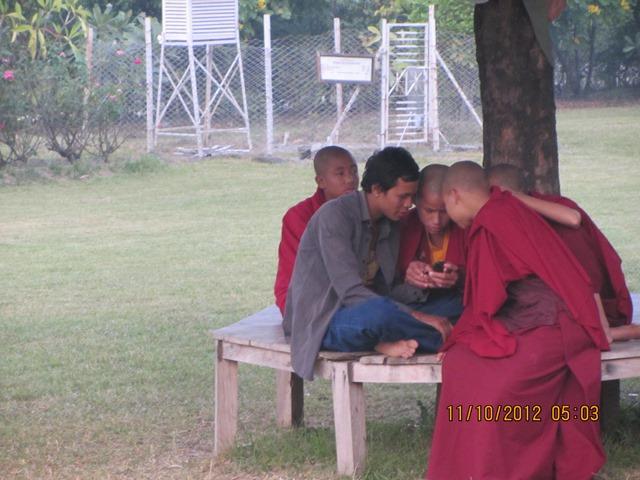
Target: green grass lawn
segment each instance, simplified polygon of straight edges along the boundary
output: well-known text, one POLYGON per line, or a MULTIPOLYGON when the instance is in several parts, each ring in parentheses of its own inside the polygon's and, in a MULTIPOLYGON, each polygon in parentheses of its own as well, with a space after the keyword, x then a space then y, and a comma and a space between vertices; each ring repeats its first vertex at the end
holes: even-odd
MULTIPOLYGON (((206 331, 235 321, 271 303, 281 216, 286 208, 314 190, 310 163, 267 165, 241 159, 217 159, 194 163, 184 163, 75 180, 0 187, 0 478, 207 478, 214 479, 277 478, 332 478, 335 463, 329 385, 321 380, 308 385, 305 410, 307 429, 279 433, 275 428, 273 371, 242 366, 240 370, 240 418, 238 447, 227 457, 213 461, 213 346, 206 331)), ((559 111, 562 192, 580 202, 608 235, 623 258, 630 286, 640 292, 640 139, 638 135, 639 106, 559 111)), ((403 479, 420 477, 426 465, 434 394, 432 386, 368 386, 367 392, 370 459, 367 479, 403 479)), ((624 382, 625 424, 606 442, 610 460, 601 479, 640 479, 640 403, 629 394, 640 391, 638 382, 624 382)), ((437 157, 444 162, 481 156, 466 153, 437 157)))

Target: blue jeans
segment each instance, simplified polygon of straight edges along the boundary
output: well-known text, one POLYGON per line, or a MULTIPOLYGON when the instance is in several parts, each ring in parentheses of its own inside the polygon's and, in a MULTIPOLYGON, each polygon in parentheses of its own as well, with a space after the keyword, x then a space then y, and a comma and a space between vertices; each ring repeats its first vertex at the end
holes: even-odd
POLYGON ((409 307, 420 312, 428 314, 449 317, 455 317, 455 321, 462 314, 463 308, 461 292, 451 289, 434 289, 430 291, 427 302, 421 303, 410 303, 409 307))
MULTIPOLYGON (((415 339, 419 345, 419 350, 432 353, 437 351, 442 344, 442 336, 436 329, 417 320, 411 315, 399 309, 395 303, 386 297, 377 297, 353 306, 340 308, 333 316, 328 329, 324 336, 321 348, 325 350, 341 351, 345 352, 354 351, 371 351, 379 342, 394 342, 400 340, 415 339)), ((451 301, 448 297, 439 307, 435 302, 427 308, 419 310, 435 315, 452 316, 446 313, 451 301)))

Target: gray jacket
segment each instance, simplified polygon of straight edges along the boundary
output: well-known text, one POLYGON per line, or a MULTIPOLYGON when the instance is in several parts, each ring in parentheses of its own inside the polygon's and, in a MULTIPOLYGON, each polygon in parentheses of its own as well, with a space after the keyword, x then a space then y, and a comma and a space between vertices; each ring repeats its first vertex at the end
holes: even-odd
POLYGON ((292 364, 294 371, 305 379, 313 379, 314 364, 326 331, 333 315, 340 307, 353 305, 380 295, 389 295, 394 278, 399 246, 399 236, 396 224, 384 218, 378 222, 379 234, 376 250, 376 258, 382 274, 377 276, 378 281, 372 289, 367 288, 362 282, 371 238, 371 221, 364 192, 353 192, 326 203, 316 212, 309 222, 300 242, 292 277, 288 291, 283 321, 285 335, 290 336, 292 364))

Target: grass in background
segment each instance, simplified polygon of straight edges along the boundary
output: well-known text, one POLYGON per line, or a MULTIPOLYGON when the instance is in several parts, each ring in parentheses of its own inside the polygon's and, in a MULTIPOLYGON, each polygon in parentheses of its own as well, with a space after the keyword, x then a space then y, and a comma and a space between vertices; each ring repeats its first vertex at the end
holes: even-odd
MULTIPOLYGON (((240 367, 240 416, 238 448, 219 461, 212 461, 212 423, 213 347, 206 331, 233 322, 271 302, 281 216, 286 208, 314 190, 310 162, 269 165, 238 159, 214 159, 201 162, 166 165, 144 156, 119 172, 82 180, 0 187, 0 440, 0 475, 4 478, 332 478, 335 459, 329 382, 308 383, 305 412, 307 429, 285 432, 275 430, 273 371, 245 366, 240 367)), ((562 192, 580 202, 601 226, 622 255, 631 288, 640 291, 640 226, 636 209, 640 202, 640 142, 636 134, 640 107, 559 111, 562 192)), ((419 478, 424 470, 431 423, 433 386, 369 385, 366 390, 370 460, 367 479, 419 478)), ((610 460, 602 479, 640 478, 640 448, 634 440, 640 427, 637 405, 626 409, 624 426, 607 442, 610 460)), ((447 163, 463 158, 480 158, 478 154, 462 153, 428 158, 447 163)), ((637 382, 622 382, 626 392, 639 392, 637 382)))

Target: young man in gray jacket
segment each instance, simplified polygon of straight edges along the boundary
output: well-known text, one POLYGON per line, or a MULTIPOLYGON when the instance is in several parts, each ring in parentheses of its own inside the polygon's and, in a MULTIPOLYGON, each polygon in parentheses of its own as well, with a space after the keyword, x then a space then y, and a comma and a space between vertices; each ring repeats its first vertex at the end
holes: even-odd
POLYGON ((362 351, 375 350, 390 356, 409 358, 418 349, 435 353, 451 330, 451 325, 446 318, 418 312, 392 300, 390 296, 398 257, 399 239, 397 221, 409 212, 416 192, 419 168, 409 152, 401 147, 388 147, 371 155, 367 162, 361 183, 363 191, 350 193, 326 203, 312 217, 301 239, 287 298, 283 322, 283 328, 291 343, 292 365, 297 374, 306 379, 312 379, 315 361, 320 349, 339 351, 362 351))

